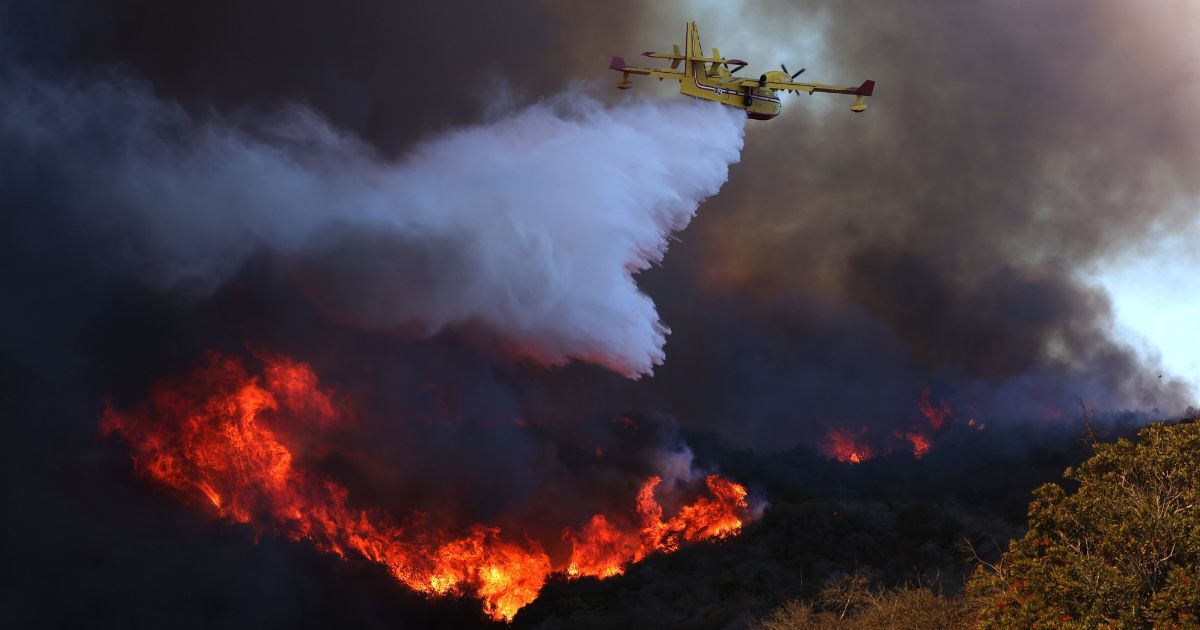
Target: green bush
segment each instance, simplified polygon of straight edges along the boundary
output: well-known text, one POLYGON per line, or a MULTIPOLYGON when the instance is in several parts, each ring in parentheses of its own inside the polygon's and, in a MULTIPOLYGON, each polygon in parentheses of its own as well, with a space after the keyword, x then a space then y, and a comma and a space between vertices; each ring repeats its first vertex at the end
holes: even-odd
POLYGON ((985 599, 978 622, 982 628, 1175 628, 1200 627, 1200 423, 1154 424, 1139 432, 1139 440, 1096 445, 1095 454, 1076 469, 1068 468, 1064 475, 1072 492, 1052 482, 1037 489, 1029 511, 1029 531, 1013 543, 997 565, 981 564, 969 583, 970 594, 985 599))

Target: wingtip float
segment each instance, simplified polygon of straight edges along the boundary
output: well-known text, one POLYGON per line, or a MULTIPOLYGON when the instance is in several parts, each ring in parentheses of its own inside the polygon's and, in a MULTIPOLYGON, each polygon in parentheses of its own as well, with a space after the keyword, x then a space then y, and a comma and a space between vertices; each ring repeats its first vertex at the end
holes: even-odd
POLYGON ((855 99, 850 109, 854 112, 863 112, 867 107, 863 98, 873 94, 875 82, 868 79, 856 88, 816 83, 799 83, 794 81, 805 69, 791 73, 781 63, 781 70, 765 72, 758 79, 734 76, 749 64, 745 61, 722 57, 718 49, 713 47, 711 57, 705 57, 700 42, 696 22, 692 21, 687 26, 685 50, 674 44, 672 53, 646 52, 642 55, 650 58, 670 60, 670 69, 629 66, 622 57, 614 56, 610 63, 610 69, 623 72, 622 80, 615 86, 620 89, 632 88, 631 75, 643 75, 653 78, 678 80, 681 94, 713 101, 744 110, 749 118, 757 120, 769 120, 779 115, 782 104, 777 92, 781 91, 813 93, 818 92, 854 95, 855 99))

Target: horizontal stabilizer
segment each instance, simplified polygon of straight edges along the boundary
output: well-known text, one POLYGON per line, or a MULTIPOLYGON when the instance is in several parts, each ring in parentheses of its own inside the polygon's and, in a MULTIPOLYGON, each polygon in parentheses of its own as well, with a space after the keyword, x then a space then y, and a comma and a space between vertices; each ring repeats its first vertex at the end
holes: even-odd
POLYGON ((731 65, 748 65, 748 62, 736 59, 729 59, 709 57, 701 57, 692 57, 690 61, 698 61, 708 63, 727 63, 731 65))
POLYGON ((676 43, 673 47, 673 53, 660 53, 653 51, 647 51, 642 53, 642 56, 659 59, 666 59, 671 60, 670 68, 674 69, 678 68, 681 61, 687 59, 686 55, 682 54, 679 47, 676 43))

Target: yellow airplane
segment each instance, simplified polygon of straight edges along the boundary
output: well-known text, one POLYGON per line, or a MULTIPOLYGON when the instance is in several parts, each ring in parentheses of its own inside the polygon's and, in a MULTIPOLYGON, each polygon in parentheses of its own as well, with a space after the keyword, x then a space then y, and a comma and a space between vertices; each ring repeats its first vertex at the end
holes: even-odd
POLYGON ((673 45, 673 53, 643 52, 646 57, 671 60, 670 70, 628 66, 622 57, 613 57, 609 68, 623 72, 623 79, 616 87, 628 90, 633 84, 629 81, 631 73, 661 79, 679 80, 681 94, 717 102, 744 110, 750 119, 767 120, 775 117, 780 113, 782 104, 776 92, 780 90, 793 92, 850 94, 856 97, 850 111, 861 112, 867 108, 863 97, 872 96, 875 82, 869 79, 856 88, 812 83, 797 83, 793 80, 806 70, 789 73, 785 65, 781 65, 782 71, 768 71, 756 79, 733 76, 747 65, 746 61, 722 58, 717 48, 713 48, 711 57, 705 57, 700 43, 696 21, 688 22, 686 33, 686 50, 681 53, 679 44, 673 45), (684 66, 682 71, 678 70, 682 62, 684 66))

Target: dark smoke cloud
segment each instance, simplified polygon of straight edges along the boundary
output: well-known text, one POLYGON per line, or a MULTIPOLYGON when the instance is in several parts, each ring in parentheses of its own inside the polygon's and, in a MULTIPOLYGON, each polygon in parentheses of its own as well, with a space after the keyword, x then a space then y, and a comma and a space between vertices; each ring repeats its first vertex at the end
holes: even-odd
MULTIPOLYGON (((748 28, 779 41, 773 49, 805 51, 805 42, 788 43, 788 29, 817 24, 824 37, 821 61, 781 59, 807 67, 813 80, 854 84, 867 77, 880 81, 869 111, 849 116, 842 101, 827 105, 817 96, 791 97, 778 120, 749 127, 744 161, 720 196, 708 203, 663 270, 642 280, 677 333, 658 379, 676 409, 719 409, 742 426, 755 426, 759 445, 820 436, 823 419, 890 428, 910 421, 924 384, 996 418, 1042 418, 1039 407, 1066 413, 1076 394, 1098 408, 1179 411, 1191 400, 1187 389, 1114 337, 1112 308, 1106 295, 1083 281, 1089 266, 1143 238, 1152 229, 1188 219, 1176 202, 1199 193, 1200 119, 1196 112, 1194 26, 1175 11, 1116 2, 1069 5, 925 2, 882 7, 853 2, 828 6, 811 3, 763 3, 741 13, 731 36, 771 51, 773 47, 743 35, 748 28), (740 326, 746 326, 735 343, 719 339, 740 326), (694 373, 707 378, 708 387, 689 387, 694 373)), ((740 52, 722 39, 721 15, 711 15, 702 30, 705 46, 720 44, 727 55, 740 52)))
POLYGON ((13 0, 1 11, 10 17, 13 53, 42 67, 108 73, 115 65, 153 83, 158 94, 196 111, 274 111, 283 105, 303 103, 391 155, 430 134, 479 119, 497 106, 525 103, 560 91, 573 81, 593 79, 612 54, 607 49, 630 45, 639 26, 640 3, 624 2, 567 7, 553 2, 375 2, 368 0, 334 3, 317 0, 244 2, 217 0, 200 5, 172 6, 144 0, 57 1, 49 3, 13 0))
MULTIPOLYGON (((22 588, 5 594, 5 609, 17 625, 123 625, 425 627, 478 620, 478 603, 468 602, 466 615, 397 594, 392 580, 351 571, 353 589, 331 585, 331 567, 297 546, 251 545, 249 534, 195 526, 198 517, 131 477, 128 455, 119 443, 98 440, 96 420, 106 400, 128 409, 160 378, 184 378, 207 348, 245 356, 247 343, 312 361, 324 381, 360 401, 363 431, 334 441, 319 465, 354 491, 356 499, 393 508, 399 516, 421 507, 448 523, 493 522, 519 537, 525 522, 553 529, 581 522, 605 504, 630 501, 643 477, 675 460, 681 441, 643 434, 634 450, 622 449, 610 417, 589 425, 515 424, 524 411, 513 382, 533 379, 448 333, 423 341, 366 334, 332 323, 280 275, 280 262, 243 248, 242 236, 223 240, 231 257, 206 297, 159 291, 143 280, 172 270, 145 250, 163 246, 136 226, 105 223, 166 182, 121 170, 134 162, 161 175, 182 157, 210 175, 228 175, 162 198, 189 207, 220 189, 244 200, 246 168, 194 151, 228 142, 257 149, 267 166, 288 137, 262 141, 260 121, 296 102, 330 121, 306 129, 344 129, 371 144, 350 157, 378 152, 387 162, 438 130, 485 123, 495 115, 565 88, 574 78, 568 36, 553 27, 562 11, 553 7, 482 7, 472 3, 425 5, 211 5, 195 12, 160 11, 153 3, 12 3, 0 5, 5 86, 52 86, 50 90, 4 90, 6 110, 32 113, 37 125, 8 120, 0 166, 0 277, 13 307, 0 313, 4 426, 4 498, 15 518, 5 519, 5 565, 21 574, 22 588), (72 110, 81 91, 87 117, 38 116, 61 106, 72 110), (535 73, 527 66, 548 52, 557 55, 554 73, 535 73), (512 36, 506 26, 543 32, 548 40, 512 36), (409 68, 418 68, 422 83, 404 82, 409 68), (94 108, 97 102, 131 103, 133 107, 94 108), (254 548, 239 558, 238 544, 254 548)), ((201 246, 213 207, 177 225, 167 255, 201 246)), ((631 237, 629 246, 649 255, 655 246, 631 237)), ((157 221, 152 204, 135 204, 150 222, 157 221)), ((307 264, 301 269, 310 279, 322 269, 307 264)), ((318 168, 284 159, 287 167, 318 168)))

